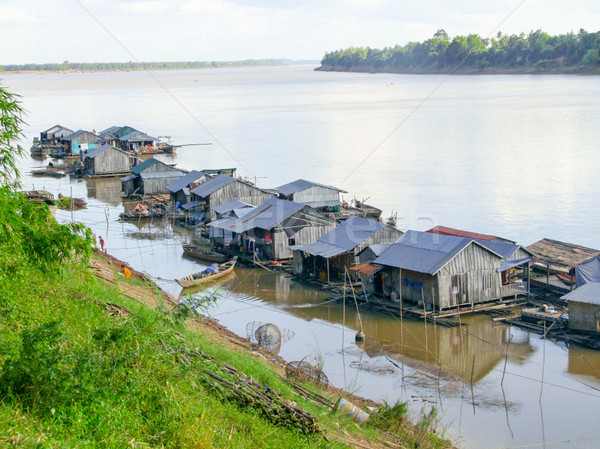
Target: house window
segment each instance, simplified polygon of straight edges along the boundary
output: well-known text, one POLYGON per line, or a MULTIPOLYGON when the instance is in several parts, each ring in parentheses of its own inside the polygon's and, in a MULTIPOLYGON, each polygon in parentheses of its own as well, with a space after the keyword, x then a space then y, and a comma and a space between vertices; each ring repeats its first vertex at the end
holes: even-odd
POLYGON ((295 242, 295 238, 289 238, 288 241, 288 246, 292 246, 296 244, 295 242))

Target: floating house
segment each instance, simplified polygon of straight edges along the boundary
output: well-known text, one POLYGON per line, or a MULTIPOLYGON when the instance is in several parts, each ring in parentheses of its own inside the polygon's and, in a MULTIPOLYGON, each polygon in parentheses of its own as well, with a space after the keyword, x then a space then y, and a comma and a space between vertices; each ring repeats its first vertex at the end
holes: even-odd
POLYGON ((73 134, 74 131, 66 127, 58 124, 40 133, 40 143, 56 143, 62 140, 66 136, 73 134))
POLYGON ((127 196, 134 194, 157 194, 168 193, 165 187, 181 177, 186 173, 177 169, 154 158, 151 158, 131 168, 131 174, 121 179, 124 193, 127 196))
POLYGON ((169 191, 171 199, 175 204, 176 211, 180 205, 183 205, 190 202, 191 190, 192 190, 203 183, 208 179, 206 174, 202 171, 193 170, 166 186, 166 190, 169 191))
POLYGON ((335 221, 318 211, 313 209, 306 205, 274 198, 270 198, 262 204, 257 207, 250 209, 239 218, 234 216, 214 221, 209 224, 211 242, 216 246, 224 249, 228 249, 233 253, 252 258, 276 260, 289 259, 293 256, 291 248, 296 245, 314 241, 335 227, 335 221))
POLYGON ((131 133, 139 131, 134 128, 130 126, 112 126, 98 133, 104 143, 110 144, 117 147, 120 147, 120 138, 131 133))
POLYGON ((340 282, 344 280, 345 271, 358 262, 357 254, 369 245, 394 242, 402 236, 402 232, 384 223, 356 216, 352 216, 332 230, 315 241, 304 244, 297 244, 291 248, 294 252, 293 265, 293 272, 299 275, 329 282, 340 282))
POLYGON ((502 284, 501 290, 501 297, 528 295, 530 290, 530 270, 531 264, 535 258, 535 255, 525 248, 515 243, 510 243, 505 240, 490 240, 474 239, 479 243, 503 258, 499 270, 502 284))
POLYGON ((579 287, 560 298, 568 303, 569 319, 569 328, 575 330, 596 333, 600 333, 600 283, 595 282, 591 282, 579 287))
POLYGON ((217 214, 214 208, 227 203, 233 200, 239 200, 252 205, 257 206, 262 204, 268 199, 273 197, 273 194, 258 188, 252 184, 226 175, 220 174, 191 190, 190 201, 186 206, 190 209, 192 208, 202 210, 206 215, 207 220, 211 221, 217 219, 217 214))
POLYGON ((279 193, 279 198, 305 204, 315 209, 321 209, 336 210, 341 206, 340 193, 347 193, 346 191, 332 186, 325 185, 303 179, 299 179, 290 183, 280 186, 275 189, 279 193))
POLYGON ((477 241, 470 238, 414 231, 408 231, 402 238, 392 245, 370 264, 374 278, 373 282, 365 286, 371 292, 394 299, 401 298, 408 301, 418 303, 429 310, 438 311, 455 307, 468 306, 501 299, 501 278, 499 274, 502 257, 477 241))
POLYGON ((135 152, 142 151, 146 149, 151 150, 155 150, 155 144, 158 139, 139 131, 133 131, 128 134, 119 137, 119 143, 121 147, 124 151, 135 152))
POLYGON ((132 162, 132 157, 125 152, 108 144, 104 144, 98 148, 88 152, 84 160, 84 172, 90 176, 109 176, 122 175, 129 172, 132 162))
POLYGON ((97 144, 101 139, 99 136, 91 132, 83 130, 79 130, 62 138, 63 142, 67 144, 67 148, 66 153, 77 154, 81 152, 90 151, 95 149, 97 144))
POLYGON ((532 278, 531 285, 560 293, 565 293, 572 290, 575 286, 576 281, 575 276, 575 271, 576 267, 589 259, 600 256, 600 250, 590 248, 578 245, 545 238, 526 247, 530 252, 536 255, 535 262, 532 267, 543 274, 536 278, 532 278))

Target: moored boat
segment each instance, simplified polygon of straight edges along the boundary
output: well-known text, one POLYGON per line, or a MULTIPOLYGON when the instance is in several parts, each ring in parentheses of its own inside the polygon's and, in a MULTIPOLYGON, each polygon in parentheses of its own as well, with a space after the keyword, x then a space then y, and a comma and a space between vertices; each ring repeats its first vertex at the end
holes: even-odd
POLYGON ((209 261, 221 263, 227 261, 227 256, 223 254, 217 252, 209 248, 203 247, 198 245, 190 244, 182 244, 184 255, 195 258, 209 261))
POLYGON ((204 285, 205 284, 223 277, 233 272, 233 270, 237 261, 237 256, 231 260, 222 264, 218 265, 216 263, 204 270, 175 280, 179 285, 185 288, 204 285))

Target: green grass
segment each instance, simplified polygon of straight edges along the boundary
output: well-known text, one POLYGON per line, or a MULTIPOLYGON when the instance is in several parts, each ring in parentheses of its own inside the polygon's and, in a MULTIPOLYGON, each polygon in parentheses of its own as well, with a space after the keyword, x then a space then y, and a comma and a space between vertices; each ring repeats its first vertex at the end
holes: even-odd
MULTIPOLYGON (((370 440, 401 442, 406 447, 443 448, 449 445, 434 435, 430 425, 435 417, 429 416, 425 426, 415 427, 407 420, 405 408, 399 406, 374 414, 367 425, 360 426, 345 417, 302 397, 272 369, 271 362, 261 360, 242 350, 231 350, 202 332, 189 329, 189 310, 162 305, 154 309, 124 295, 115 287, 110 287, 93 276, 84 265, 70 261, 71 255, 80 254, 73 259, 85 261, 86 249, 78 251, 84 244, 71 237, 71 244, 63 239, 65 231, 34 210, 35 220, 27 221, 24 214, 6 213, 8 226, 0 224, 0 447, 45 448, 181 448, 280 448, 347 447, 343 442, 354 436, 360 437, 363 445, 370 440), (274 390, 283 399, 316 417, 320 432, 308 432, 294 420, 278 418, 278 414, 265 410, 260 404, 235 395, 235 389, 214 381, 209 372, 239 387, 241 375, 226 369, 225 362, 257 382, 262 394, 274 390)), ((0 202, 0 213, 5 213, 10 204, 0 202)), ((140 285, 141 280, 129 279, 130 286, 140 285)))

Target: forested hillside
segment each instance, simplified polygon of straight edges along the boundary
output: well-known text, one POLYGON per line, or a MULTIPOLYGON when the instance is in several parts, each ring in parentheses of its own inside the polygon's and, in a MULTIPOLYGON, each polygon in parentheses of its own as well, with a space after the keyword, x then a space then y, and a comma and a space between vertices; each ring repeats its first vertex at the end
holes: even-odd
POLYGON ((244 67, 261 66, 282 65, 290 62, 289 61, 278 59, 262 59, 258 60, 252 59, 251 60, 233 61, 214 61, 210 62, 202 61, 149 62, 80 62, 44 63, 12 64, 0 65, 0 72, 14 72, 29 71, 46 72, 69 71, 123 71, 146 70, 165 70, 196 69, 230 67, 244 67))
POLYGON ((433 37, 423 42, 410 42, 404 46, 398 45, 380 50, 367 47, 353 47, 326 53, 318 70, 331 71, 387 72, 396 73, 587 73, 600 73, 600 31, 589 33, 582 29, 577 34, 573 33, 552 36, 540 30, 530 32, 529 34, 511 35, 499 33, 494 37, 487 39, 475 34, 450 38, 445 30, 438 30, 433 37))

